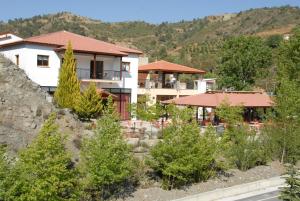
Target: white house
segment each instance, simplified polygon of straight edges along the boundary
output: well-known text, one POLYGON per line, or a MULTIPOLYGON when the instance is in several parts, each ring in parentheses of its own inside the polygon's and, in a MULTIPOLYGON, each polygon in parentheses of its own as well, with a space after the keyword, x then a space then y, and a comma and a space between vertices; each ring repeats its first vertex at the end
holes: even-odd
POLYGON ((4 33, 0 33, 0 45, 1 45, 14 42, 19 41, 20 41, 23 39, 9 32, 2 32, 4 33))
POLYGON ((53 92, 57 86, 60 67, 63 61, 64 52, 69 41, 71 42, 76 60, 76 65, 78 77, 83 85, 90 82, 95 82, 99 88, 115 95, 118 108, 122 119, 129 119, 129 114, 127 110, 127 104, 137 102, 137 92, 138 70, 139 56, 143 53, 140 51, 123 47, 80 35, 65 31, 61 31, 23 39, 11 34, 7 38, 0 34, 0 53, 8 58, 25 71, 30 79, 48 91, 53 92))

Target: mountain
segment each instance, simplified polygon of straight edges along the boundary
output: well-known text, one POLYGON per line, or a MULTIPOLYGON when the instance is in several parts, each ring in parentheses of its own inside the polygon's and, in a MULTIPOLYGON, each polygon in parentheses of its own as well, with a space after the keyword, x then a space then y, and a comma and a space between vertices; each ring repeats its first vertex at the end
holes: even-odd
POLYGON ((141 21, 110 23, 75 15, 67 12, 63 12, 55 14, 41 15, 26 19, 16 19, 5 22, 0 22, 0 31, 11 31, 22 37, 27 37, 60 30, 65 30, 130 47, 134 47, 144 51, 146 55, 150 57, 150 60, 163 59, 208 70, 215 66, 218 58, 217 53, 222 41, 228 37, 238 35, 257 35, 266 38, 273 35, 289 33, 294 28, 300 25, 300 8, 296 7, 285 6, 281 7, 253 9, 233 14, 227 14, 207 17, 190 21, 182 21, 175 23, 170 23, 166 22, 159 24, 152 24, 141 21))

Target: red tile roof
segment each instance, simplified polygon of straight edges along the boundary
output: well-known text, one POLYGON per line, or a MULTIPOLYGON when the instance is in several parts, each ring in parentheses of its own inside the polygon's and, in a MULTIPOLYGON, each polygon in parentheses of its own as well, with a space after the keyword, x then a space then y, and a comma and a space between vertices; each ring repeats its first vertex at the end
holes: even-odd
POLYGON ((214 108, 218 106, 223 102, 226 101, 232 106, 241 106, 239 105, 246 107, 272 107, 273 103, 273 102, 269 96, 265 93, 261 92, 206 92, 208 93, 177 98, 161 102, 167 104, 173 103, 177 105, 184 105, 204 107, 210 107, 214 108))
POLYGON ((205 72, 205 71, 189 67, 173 63, 161 60, 162 61, 159 61, 147 64, 139 67, 138 71, 141 72, 158 71, 174 73, 178 73, 197 74, 204 74, 205 72))
POLYGON ((61 50, 65 50, 68 42, 71 41, 74 52, 94 53, 101 54, 124 56, 128 55, 128 53, 141 54, 143 53, 141 51, 123 47, 102 41, 87 37, 66 31, 61 31, 57 32, 31 37, 18 42, 12 43, 6 45, 12 45, 22 43, 28 43, 41 44, 55 46, 57 51, 61 50))

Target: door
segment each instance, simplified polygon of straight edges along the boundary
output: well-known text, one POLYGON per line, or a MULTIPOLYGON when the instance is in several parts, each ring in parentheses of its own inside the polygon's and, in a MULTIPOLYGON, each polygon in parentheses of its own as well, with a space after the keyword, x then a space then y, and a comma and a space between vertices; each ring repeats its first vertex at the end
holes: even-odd
POLYGON ((95 72, 94 71, 94 60, 91 60, 90 63, 90 78, 95 79, 103 79, 103 61, 96 61, 96 65, 95 72))
POLYGON ((132 94, 124 94, 120 93, 122 94, 118 94, 118 100, 116 100, 118 111, 120 115, 120 119, 122 120, 126 120, 130 119, 130 112, 128 110, 129 105, 131 101, 130 99, 131 95, 132 94))

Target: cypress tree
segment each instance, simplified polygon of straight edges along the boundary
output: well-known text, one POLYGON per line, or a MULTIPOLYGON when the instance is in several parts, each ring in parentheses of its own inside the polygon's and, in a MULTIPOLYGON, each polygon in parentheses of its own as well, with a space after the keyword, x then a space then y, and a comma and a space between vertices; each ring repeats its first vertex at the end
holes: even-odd
POLYGON ((64 60, 60 70, 59 77, 58 85, 54 95, 54 98, 59 107, 74 109, 74 108, 76 104, 76 99, 79 97, 80 93, 80 83, 77 77, 75 59, 73 53, 71 42, 69 42, 66 50, 64 56, 64 60))
POLYGON ((37 137, 28 148, 23 151, 19 154, 19 157, 9 176, 10 181, 6 183, 9 187, 4 200, 12 200, 16 201, 27 200, 38 200, 42 201, 47 200, 65 201, 70 200, 78 200, 78 184, 77 172, 72 166, 71 160, 65 149, 64 140, 55 123, 56 115, 53 113, 45 123, 37 137))
POLYGON ((77 105, 76 103, 75 110, 76 112, 81 119, 86 119, 95 118, 99 117, 103 108, 101 95, 98 94, 97 89, 95 83, 90 83, 88 87, 82 94, 78 100, 77 105))

